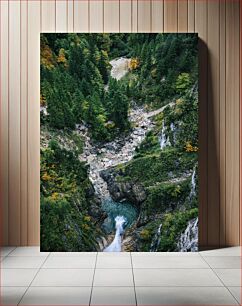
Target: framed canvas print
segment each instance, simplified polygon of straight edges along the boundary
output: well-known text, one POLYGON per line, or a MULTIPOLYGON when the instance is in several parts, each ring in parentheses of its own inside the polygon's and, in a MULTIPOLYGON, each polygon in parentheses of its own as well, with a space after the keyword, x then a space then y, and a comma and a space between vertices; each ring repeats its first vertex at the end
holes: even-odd
POLYGON ((65 251, 80 252, 84 251, 117 252, 189 252, 198 250, 198 42, 198 34, 124 33, 85 34, 81 33, 43 33, 40 38, 41 46, 41 56, 40 60, 41 74, 40 110, 41 122, 41 186, 41 251, 65 251))

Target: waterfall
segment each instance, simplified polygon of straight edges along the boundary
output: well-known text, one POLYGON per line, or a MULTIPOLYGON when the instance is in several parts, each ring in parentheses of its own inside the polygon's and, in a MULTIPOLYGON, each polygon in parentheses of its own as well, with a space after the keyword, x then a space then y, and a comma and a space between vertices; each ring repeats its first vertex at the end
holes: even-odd
POLYGON ((188 222, 186 230, 182 233, 180 237, 177 245, 178 251, 183 252, 194 252, 198 251, 198 217, 194 219, 193 219, 188 222))
POLYGON ((171 123, 170 126, 170 130, 172 131, 173 137, 173 139, 174 145, 177 141, 177 131, 176 127, 174 123, 171 123))
POLYGON ((196 194, 196 165, 193 170, 192 176, 191 179, 191 188, 189 198, 192 199, 196 194))
POLYGON ((122 216, 118 216, 115 218, 116 226, 116 231, 114 239, 110 245, 102 251, 107 252, 121 252, 122 244, 122 236, 124 232, 124 228, 123 227, 126 222, 126 219, 122 216))
POLYGON ((164 121, 163 121, 161 133, 159 138, 160 144, 160 146, 161 150, 165 148, 166 146, 170 145, 169 137, 166 137, 165 132, 165 125, 164 121))
POLYGON ((150 248, 150 252, 156 252, 160 243, 160 236, 161 234, 162 222, 159 226, 157 231, 152 241, 150 248))

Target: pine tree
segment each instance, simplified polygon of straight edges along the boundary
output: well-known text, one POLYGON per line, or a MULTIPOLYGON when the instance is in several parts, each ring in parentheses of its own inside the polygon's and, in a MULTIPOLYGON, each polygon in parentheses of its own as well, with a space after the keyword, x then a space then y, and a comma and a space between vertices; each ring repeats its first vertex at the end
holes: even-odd
POLYGON ((125 94, 126 88, 121 87, 120 82, 115 79, 111 79, 110 83, 109 84, 109 92, 107 98, 107 106, 109 110, 109 118, 114 122, 116 127, 123 131, 129 126, 128 117, 128 113, 129 105, 127 95, 125 94))
POLYGON ((98 67, 103 79, 104 84, 107 84, 109 79, 110 71, 110 66, 108 57, 108 53, 106 51, 102 50, 101 50, 100 54, 100 58, 99 62, 98 67))

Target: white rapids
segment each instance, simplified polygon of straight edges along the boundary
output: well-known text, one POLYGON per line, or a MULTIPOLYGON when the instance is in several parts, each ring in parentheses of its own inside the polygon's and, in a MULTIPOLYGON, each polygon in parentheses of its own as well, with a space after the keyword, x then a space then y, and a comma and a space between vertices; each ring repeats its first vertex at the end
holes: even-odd
POLYGON ((187 225, 187 227, 184 233, 182 233, 179 240, 177 245, 179 253, 180 252, 194 252, 198 251, 198 218, 196 218, 191 220, 190 220, 187 225))
POLYGON ((116 231, 114 239, 110 245, 102 251, 105 252, 121 252, 122 246, 122 236, 124 232, 124 228, 123 227, 126 222, 126 219, 122 216, 118 216, 115 218, 116 226, 116 231))
POLYGON ((170 142, 169 137, 166 137, 165 132, 165 124, 163 120, 162 129, 159 139, 160 143, 160 147, 162 151, 165 147, 170 146, 170 142))

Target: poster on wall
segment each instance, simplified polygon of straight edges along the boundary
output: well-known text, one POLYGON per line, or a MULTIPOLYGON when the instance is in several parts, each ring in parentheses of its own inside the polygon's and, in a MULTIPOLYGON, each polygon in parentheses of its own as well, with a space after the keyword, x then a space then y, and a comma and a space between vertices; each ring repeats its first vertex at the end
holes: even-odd
POLYGON ((40 37, 40 55, 41 91, 40 95, 41 145, 40 198, 41 220, 41 251, 104 252, 192 252, 198 249, 198 34, 114 33, 91 34, 83 33, 42 33, 40 37))

